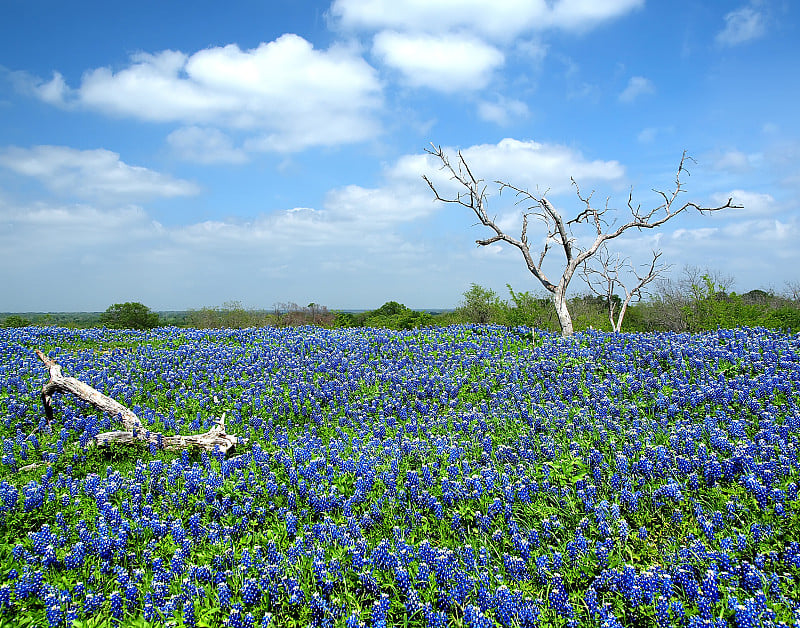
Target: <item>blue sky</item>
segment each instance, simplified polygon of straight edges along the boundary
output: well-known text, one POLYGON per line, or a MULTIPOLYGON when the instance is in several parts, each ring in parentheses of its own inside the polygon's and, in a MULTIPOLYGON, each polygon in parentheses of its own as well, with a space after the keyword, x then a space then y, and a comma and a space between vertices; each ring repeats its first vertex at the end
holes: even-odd
MULTIPOLYGON (((465 208, 437 203, 420 176, 427 173, 446 191, 448 183, 425 148, 432 143, 464 152, 477 176, 544 191, 567 218, 581 210, 569 177, 624 219, 628 192, 646 208, 659 202, 652 189, 670 190, 684 149, 694 157, 682 199, 710 206, 731 197, 744 208, 705 215, 682 213, 659 230, 618 239, 611 248, 640 266, 658 249, 677 278, 686 264, 732 276, 740 293, 757 287, 779 291, 800 278, 800 123, 796 112, 800 93, 800 4, 786 0, 682 1, 588 0, 360 0, 256 2, 130 3, 5 0, 0 31, 0 311, 102 310, 114 302, 140 301, 155 309, 181 309, 239 301, 249 307, 270 307, 276 302, 321 303, 333 308, 374 308, 391 299, 416 308, 453 307, 473 281, 507 296, 506 283, 518 291, 542 291, 515 248, 474 244, 487 234, 465 208)), ((519 235, 521 209, 490 185, 489 210, 511 235, 519 235)), ((558 250, 550 250, 545 267, 550 275, 560 275, 558 250)), ((544 231, 529 231, 533 250, 542 246, 544 231)), ((576 276, 572 293, 587 291, 576 276)), ((586 243, 587 233, 575 232, 577 244, 586 243)))

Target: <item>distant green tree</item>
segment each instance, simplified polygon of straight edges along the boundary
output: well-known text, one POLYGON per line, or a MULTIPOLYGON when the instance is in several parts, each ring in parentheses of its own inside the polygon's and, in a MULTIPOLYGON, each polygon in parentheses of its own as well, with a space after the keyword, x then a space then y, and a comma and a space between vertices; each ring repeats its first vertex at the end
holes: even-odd
POLYGON ((150 329, 159 326, 159 317, 157 313, 153 312, 146 306, 138 302, 128 302, 120 304, 118 303, 110 306, 100 317, 100 322, 107 327, 121 329, 150 329))
POLYGON ((742 301, 747 304, 752 304, 767 305, 774 297, 774 295, 761 289, 755 289, 741 295, 742 301))
POLYGON ((737 295, 726 291, 727 287, 717 282, 716 278, 709 273, 705 273, 690 284, 690 299, 684 310, 690 331, 695 332, 720 328, 732 328, 741 325, 753 324, 752 315, 754 308, 742 307, 741 298, 737 295))
POLYGON ((395 301, 385 302, 381 307, 371 312, 371 316, 394 316, 408 312, 410 310, 406 306, 395 301))
POLYGON ((335 314, 333 326, 339 328, 358 327, 359 325, 356 315, 350 312, 345 312, 337 311, 335 314))
POLYGON ((504 323, 509 326, 525 326, 558 331, 558 327, 551 301, 546 297, 538 297, 529 292, 515 292, 510 284, 506 284, 511 298, 511 302, 504 304, 504 323))
POLYGON ((16 328, 29 326, 32 324, 31 321, 18 315, 10 315, 5 318, 2 322, 2 328, 16 328))
POLYGON ((434 318, 430 313, 415 311, 395 301, 384 303, 379 309, 356 313, 336 312, 333 322, 333 327, 368 327, 398 330, 407 330, 429 326, 434 324, 434 318))
POLYGON ((463 294, 463 299, 457 310, 466 322, 481 324, 486 324, 498 321, 499 316, 500 302, 498 296, 493 290, 484 288, 477 284, 473 283, 469 289, 463 294))
POLYGON ((800 332, 800 309, 786 305, 766 313, 762 318, 762 325, 770 328, 787 330, 796 333, 800 332))

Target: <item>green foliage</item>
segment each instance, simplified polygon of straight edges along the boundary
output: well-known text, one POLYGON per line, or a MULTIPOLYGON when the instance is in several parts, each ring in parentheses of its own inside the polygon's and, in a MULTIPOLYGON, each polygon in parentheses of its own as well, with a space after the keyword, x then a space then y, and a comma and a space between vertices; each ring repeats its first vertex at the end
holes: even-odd
POLYGON ((359 325, 356 314, 349 312, 335 311, 333 326, 336 328, 345 328, 358 327, 359 325))
POLYGON ((246 310, 239 301, 229 301, 220 306, 203 307, 197 310, 190 310, 187 317, 188 325, 195 328, 222 328, 239 329, 263 326, 270 322, 267 312, 256 310, 246 310))
POLYGON ((146 306, 138 302, 124 302, 111 305, 100 317, 100 322, 108 328, 123 329, 133 329, 142 330, 156 328, 159 324, 159 317, 157 313, 153 312, 146 306))
POLYGON ((683 308, 690 332, 713 330, 719 328, 732 328, 741 326, 760 327, 800 331, 800 309, 793 303, 762 290, 754 290, 739 296, 734 292, 726 293, 721 285, 715 282, 708 273, 701 276, 702 283, 696 282, 691 285, 691 300, 683 308))
POLYGON ((605 298, 592 295, 584 295, 570 299, 568 305, 572 318, 575 331, 581 330, 592 329, 608 331, 612 330, 611 324, 608 317, 608 306, 605 298))
POLYGON ((515 292, 510 284, 506 284, 511 298, 511 303, 502 303, 504 323, 508 326, 525 326, 556 331, 558 326, 552 299, 545 297, 538 297, 529 292, 515 292))
POLYGON ((10 315, 3 319, 2 323, 0 325, 3 328, 17 328, 29 326, 33 323, 29 320, 19 315, 10 315))
POLYGON ((795 333, 800 332, 800 308, 784 305, 765 314, 762 319, 761 325, 767 328, 787 330, 795 333))
POLYGON ((335 327, 374 327, 398 330, 407 330, 429 326, 434 323, 434 316, 426 312, 415 311, 395 301, 385 303, 376 310, 358 313, 337 312, 334 321, 335 327))
MULTIPOLYGON (((444 317, 436 323, 445 324, 463 323, 482 324, 501 324, 509 327, 526 326, 538 329, 556 332, 560 331, 552 299, 548 295, 537 296, 529 292, 517 292, 507 283, 511 300, 502 301, 493 290, 473 284, 464 294, 461 305, 449 316, 444 317)), ((579 296, 569 300, 568 306, 573 318, 573 324, 576 331, 590 328, 610 330, 605 299, 589 296, 579 296)))
POLYGON ((411 311, 406 306, 395 301, 387 302, 377 309, 371 312, 370 316, 373 317, 396 316, 411 311))
POLYGON ((464 322, 479 324, 487 324, 500 322, 502 309, 502 305, 497 295, 493 290, 484 288, 474 283, 463 295, 463 299, 456 311, 463 318, 464 322))
MULTIPOLYGON (((158 325, 237 329, 268 326, 374 327, 401 330, 457 324, 494 324, 512 327, 523 326, 555 332, 560 330, 551 297, 546 293, 516 292, 508 283, 509 300, 503 300, 492 290, 473 283, 465 293, 457 309, 438 313, 415 311, 396 301, 388 301, 375 310, 360 312, 333 312, 315 302, 303 307, 294 303, 275 304, 274 310, 246 309, 237 301, 185 311, 153 312, 140 303, 115 304, 103 312, 18 313, 0 312, 0 329, 33 325, 75 328, 108 327, 123 329, 147 329, 158 325)), ((678 332, 699 331, 748 326, 800 332, 800 301, 796 292, 781 296, 769 291, 756 289, 740 295, 726 290, 732 281, 711 272, 686 268, 686 278, 675 283, 666 282, 645 301, 629 305, 623 324, 623 332, 673 331, 678 332)), ((587 329, 610 330, 606 297, 588 295, 569 298, 568 305, 576 332, 587 329)), ((614 294, 618 312, 620 298, 614 294)))

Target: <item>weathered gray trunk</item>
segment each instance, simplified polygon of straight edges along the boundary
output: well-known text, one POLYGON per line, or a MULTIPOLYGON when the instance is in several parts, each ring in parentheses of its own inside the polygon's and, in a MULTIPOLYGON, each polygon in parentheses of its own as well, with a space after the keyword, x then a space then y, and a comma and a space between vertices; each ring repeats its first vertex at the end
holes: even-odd
POLYGON ((615 333, 621 333, 621 328, 630 298, 626 298, 626 300, 622 303, 620 311, 617 317, 616 323, 612 318, 612 323, 613 329, 615 333))
POLYGON ((553 301, 561 329, 561 333, 563 337, 571 336, 574 333, 572 320, 566 303, 565 290, 557 287, 553 294, 553 301))
POLYGON ((193 447, 213 452, 217 447, 223 454, 233 449, 239 441, 238 437, 225 433, 224 416, 209 431, 203 434, 165 436, 156 432, 149 431, 136 414, 118 402, 77 379, 63 376, 61 372, 61 366, 37 349, 36 354, 48 369, 51 378, 43 387, 41 396, 48 421, 53 419, 51 399, 54 392, 69 393, 83 400, 116 420, 120 420, 127 431, 114 431, 98 434, 94 439, 97 444, 118 443, 122 444, 153 443, 165 449, 185 449, 193 447))

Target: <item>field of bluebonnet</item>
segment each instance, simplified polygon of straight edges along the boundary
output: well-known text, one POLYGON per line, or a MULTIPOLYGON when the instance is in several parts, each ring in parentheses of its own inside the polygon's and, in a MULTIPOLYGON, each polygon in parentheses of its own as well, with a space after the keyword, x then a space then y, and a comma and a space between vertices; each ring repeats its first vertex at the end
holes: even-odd
POLYGON ((800 626, 800 336, 751 328, 692 335, 579 333, 568 340, 522 328, 456 326, 405 332, 370 329, 327 330, 316 328, 199 331, 171 328, 146 332, 33 328, 0 331, 0 431, 4 442, 0 472, 0 623, 4 626, 520 626, 800 626), (74 397, 57 396, 54 421, 48 425, 38 396, 48 373, 33 353, 38 347, 53 357, 72 375, 131 407, 152 429, 168 434, 205 432, 224 411, 228 432, 248 440, 232 454, 157 451, 146 447, 91 447, 92 436, 119 427, 74 397))

